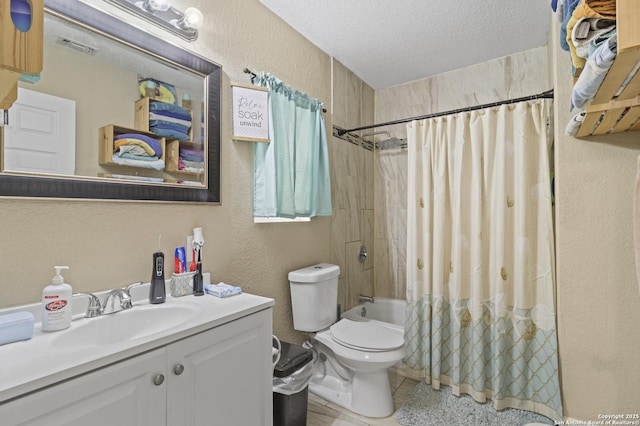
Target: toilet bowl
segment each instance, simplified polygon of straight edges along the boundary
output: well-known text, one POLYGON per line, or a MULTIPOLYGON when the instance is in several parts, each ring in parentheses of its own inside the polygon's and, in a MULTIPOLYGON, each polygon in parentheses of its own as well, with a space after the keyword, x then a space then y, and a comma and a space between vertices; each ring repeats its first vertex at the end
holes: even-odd
POLYGON ((314 376, 310 385, 310 391, 353 412, 369 417, 386 417, 394 413, 394 408, 388 374, 388 369, 402 360, 405 355, 402 328, 371 320, 364 322, 342 319, 329 329, 316 333, 312 342, 315 350, 319 346, 327 358, 327 362, 334 362, 333 369, 323 375, 318 373, 320 369, 314 366, 314 376), (334 370, 344 367, 341 373, 348 372, 349 380, 340 380, 340 375, 334 370), (367 334, 377 330, 380 334, 376 335, 367 334), (342 394, 335 393, 342 390, 342 394))
POLYGON ((363 321, 353 321, 349 319, 342 319, 323 332, 316 336, 332 349, 340 361, 346 366, 355 370, 367 372, 391 367, 405 356, 403 328, 373 320, 363 321))
POLYGON ((289 272, 294 329, 314 333, 312 339, 306 345, 314 350, 313 374, 309 387, 311 392, 327 400, 354 412, 369 417, 386 417, 393 413, 394 409, 387 369, 399 362, 405 357, 403 327, 369 319, 358 321, 345 318, 337 321, 337 285, 340 267, 329 264, 319 264, 289 272))

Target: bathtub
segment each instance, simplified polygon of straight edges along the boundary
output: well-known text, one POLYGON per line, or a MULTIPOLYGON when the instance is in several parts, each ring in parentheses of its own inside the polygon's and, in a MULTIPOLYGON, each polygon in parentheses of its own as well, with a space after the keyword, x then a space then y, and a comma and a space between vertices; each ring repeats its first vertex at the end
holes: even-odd
POLYGON ((400 299, 382 298, 374 298, 374 303, 367 302, 357 305, 343 313, 341 317, 357 321, 365 319, 372 319, 404 327, 405 315, 406 301, 400 299))

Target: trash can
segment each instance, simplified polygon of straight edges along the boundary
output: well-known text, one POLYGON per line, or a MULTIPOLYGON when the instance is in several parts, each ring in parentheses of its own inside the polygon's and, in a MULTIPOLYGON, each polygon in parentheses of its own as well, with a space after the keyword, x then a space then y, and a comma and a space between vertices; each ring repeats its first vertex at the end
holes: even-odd
POLYGON ((313 355, 311 350, 281 340, 281 347, 280 358, 274 368, 273 381, 273 426, 305 426, 307 417, 308 385, 311 379, 313 365, 312 361, 313 355))

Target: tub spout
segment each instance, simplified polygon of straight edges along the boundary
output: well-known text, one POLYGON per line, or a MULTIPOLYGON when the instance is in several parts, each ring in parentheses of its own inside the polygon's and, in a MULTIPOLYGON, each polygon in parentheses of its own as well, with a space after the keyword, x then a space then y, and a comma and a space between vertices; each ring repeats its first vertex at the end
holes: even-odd
POLYGON ((359 295, 358 301, 361 303, 365 302, 374 303, 374 299, 373 296, 359 295))

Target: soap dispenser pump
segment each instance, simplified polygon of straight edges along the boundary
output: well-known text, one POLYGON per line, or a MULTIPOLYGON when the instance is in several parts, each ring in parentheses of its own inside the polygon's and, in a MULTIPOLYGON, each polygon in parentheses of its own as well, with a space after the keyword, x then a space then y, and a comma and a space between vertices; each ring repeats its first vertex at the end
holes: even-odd
POLYGON ((55 266, 56 274, 53 278, 51 284, 45 287, 42 293, 42 308, 41 331, 56 331, 65 329, 70 326, 72 313, 71 308, 72 289, 71 285, 64 283, 64 279, 61 273, 61 269, 68 269, 68 266, 55 266))
POLYGON ((160 304, 165 302, 166 298, 164 271, 164 255, 159 248, 158 251, 153 254, 153 268, 149 291, 149 302, 152 304, 160 304))

